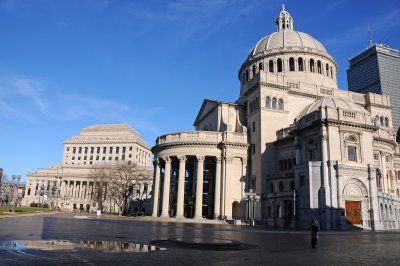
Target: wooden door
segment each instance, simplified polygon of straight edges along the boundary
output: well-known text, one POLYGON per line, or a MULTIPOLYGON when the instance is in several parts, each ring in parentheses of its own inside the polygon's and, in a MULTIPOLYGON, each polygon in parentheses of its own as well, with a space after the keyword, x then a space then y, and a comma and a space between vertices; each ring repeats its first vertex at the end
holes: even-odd
POLYGON ((359 201, 347 201, 345 202, 346 214, 346 218, 349 223, 354 224, 361 224, 361 202, 359 201))

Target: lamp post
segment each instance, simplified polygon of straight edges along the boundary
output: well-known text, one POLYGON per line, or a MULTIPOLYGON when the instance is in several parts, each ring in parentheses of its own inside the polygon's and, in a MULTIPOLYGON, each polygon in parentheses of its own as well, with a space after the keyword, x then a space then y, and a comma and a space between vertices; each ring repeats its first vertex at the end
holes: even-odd
POLYGON ((55 191, 53 193, 53 197, 56 203, 55 204, 55 210, 57 214, 58 208, 58 201, 61 196, 60 193, 60 189, 58 187, 58 182, 60 179, 60 186, 61 188, 62 180, 62 176, 55 176, 56 181, 55 186, 55 191))
POLYGON ((255 224, 254 218, 255 220, 256 202, 260 202, 260 196, 256 195, 256 193, 251 189, 250 188, 249 192, 245 193, 245 196, 241 199, 246 202, 246 223, 247 225, 247 221, 250 220, 250 223, 253 227, 255 224))

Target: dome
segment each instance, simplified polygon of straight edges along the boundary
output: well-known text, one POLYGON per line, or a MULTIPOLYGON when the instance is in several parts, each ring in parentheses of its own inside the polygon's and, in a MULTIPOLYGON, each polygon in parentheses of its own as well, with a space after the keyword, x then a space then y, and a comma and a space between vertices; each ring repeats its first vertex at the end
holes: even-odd
POLYGON ((326 106, 334 108, 341 108, 350 110, 358 112, 363 114, 370 115, 369 112, 359 105, 348 100, 342 98, 334 97, 325 97, 317 100, 313 103, 307 107, 299 114, 298 118, 300 118, 313 112, 317 110, 321 107, 323 107, 322 108, 326 106))
POLYGON ((288 29, 276 32, 272 34, 261 39, 255 47, 250 51, 249 57, 253 56, 259 53, 270 50, 279 48, 292 47, 311 48, 316 49, 322 52, 327 53, 327 52, 323 45, 318 41, 306 33, 300 32, 293 30, 288 29))

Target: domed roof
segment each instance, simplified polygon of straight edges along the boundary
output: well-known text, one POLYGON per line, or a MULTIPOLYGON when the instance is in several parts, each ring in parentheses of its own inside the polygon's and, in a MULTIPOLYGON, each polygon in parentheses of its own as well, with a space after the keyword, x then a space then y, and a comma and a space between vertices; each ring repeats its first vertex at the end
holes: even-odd
POLYGON ((299 114, 298 118, 300 118, 317 110, 321 107, 323 107, 322 108, 326 106, 330 107, 337 108, 337 107, 354 111, 362 113, 370 116, 369 112, 359 105, 348 100, 342 98, 334 97, 325 97, 317 100, 313 103, 307 107, 299 114))
POLYGON ((265 37, 259 41, 257 45, 250 51, 249 57, 250 57, 262 52, 278 48, 292 47, 311 48, 316 49, 325 53, 327 52, 323 45, 318 41, 306 33, 300 32, 293 30, 294 21, 290 14, 285 10, 284 5, 282 5, 282 10, 275 21, 276 27, 277 32, 265 37))
POLYGON ((312 37, 308 34, 300 32, 293 30, 287 29, 285 30, 279 31, 272 34, 261 39, 258 43, 252 50, 249 55, 250 57, 262 52, 278 48, 291 47, 313 48, 321 51, 327 54, 327 52, 323 45, 318 41, 312 37))

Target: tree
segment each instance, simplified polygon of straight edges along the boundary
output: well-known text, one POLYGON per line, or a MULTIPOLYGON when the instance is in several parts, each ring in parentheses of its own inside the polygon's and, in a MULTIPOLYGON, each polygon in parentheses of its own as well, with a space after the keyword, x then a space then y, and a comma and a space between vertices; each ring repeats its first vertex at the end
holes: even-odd
POLYGON ((93 167, 89 176, 93 181, 94 186, 93 195, 92 194, 93 199, 97 202, 97 206, 98 210, 102 211, 103 202, 105 201, 107 193, 107 185, 110 181, 111 173, 111 169, 108 165, 103 165, 99 166, 97 165, 93 167))

